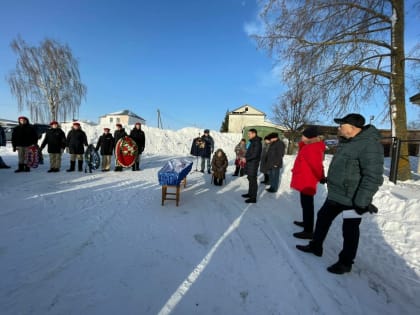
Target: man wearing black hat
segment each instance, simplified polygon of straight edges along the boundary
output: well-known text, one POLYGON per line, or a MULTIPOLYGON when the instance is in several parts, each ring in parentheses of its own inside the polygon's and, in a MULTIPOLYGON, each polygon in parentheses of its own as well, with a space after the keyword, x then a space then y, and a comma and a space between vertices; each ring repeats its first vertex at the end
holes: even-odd
POLYGON ((372 125, 364 126, 365 120, 363 116, 354 113, 333 120, 339 125, 338 130, 341 139, 336 152, 330 164, 327 177, 328 189, 327 198, 317 215, 317 219, 313 238, 307 246, 297 245, 297 249, 318 256, 322 256, 323 248, 322 246, 332 222, 339 214, 343 212, 343 248, 339 255, 339 261, 327 268, 330 273, 341 274, 350 272, 357 252, 359 237, 359 226, 361 222, 361 215, 367 212, 377 212, 376 207, 372 205, 372 198, 383 182, 383 166, 384 160, 383 147, 379 141, 381 136, 378 130, 372 125))

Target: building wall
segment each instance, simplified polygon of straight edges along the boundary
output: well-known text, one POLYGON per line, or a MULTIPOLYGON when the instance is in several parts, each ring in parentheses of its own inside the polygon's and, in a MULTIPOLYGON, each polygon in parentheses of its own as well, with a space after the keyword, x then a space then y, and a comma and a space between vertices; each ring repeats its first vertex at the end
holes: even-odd
POLYGON ((125 115, 106 115, 108 116, 101 117, 99 122, 101 125, 105 125, 114 126, 118 123, 122 124, 125 127, 129 125, 133 125, 137 122, 140 122, 141 124, 145 124, 145 121, 143 120, 138 119, 134 117, 125 115))
POLYGON ((241 133, 244 127, 252 125, 265 125, 264 116, 265 115, 258 114, 260 115, 244 114, 230 114, 229 117, 229 125, 228 132, 237 133, 241 133))

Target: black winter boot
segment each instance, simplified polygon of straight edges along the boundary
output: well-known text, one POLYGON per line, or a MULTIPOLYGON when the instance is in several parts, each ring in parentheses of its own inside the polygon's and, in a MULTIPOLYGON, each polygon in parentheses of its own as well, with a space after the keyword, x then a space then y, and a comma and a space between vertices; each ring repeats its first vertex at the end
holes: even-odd
POLYGON ((136 169, 136 165, 134 163, 132 166, 132 171, 135 171, 136 169))
POLYGON ((75 161, 70 161, 70 167, 67 171, 66 169, 67 172, 71 172, 75 171, 75 161))
POLYGON ((240 177, 244 176, 245 175, 245 171, 244 168, 241 168, 240 171, 240 177))
POLYGON ((30 172, 30 170, 29 166, 25 165, 24 166, 24 171, 26 172, 30 172))
POLYGON ((236 166, 233 176, 238 176, 239 174, 240 167, 238 166, 236 166))
POLYGON ((136 171, 139 171, 140 170, 139 166, 140 162, 136 162, 135 165, 136 171))
POLYGON ((268 174, 264 174, 264 180, 260 182, 262 183, 260 184, 269 184, 269 175, 268 174))
POLYGON ((23 172, 24 170, 24 164, 20 164, 19 163, 18 168, 16 171, 15 169, 15 173, 23 172))
POLYGON ((78 160, 78 170, 79 172, 83 171, 83 160, 78 160))

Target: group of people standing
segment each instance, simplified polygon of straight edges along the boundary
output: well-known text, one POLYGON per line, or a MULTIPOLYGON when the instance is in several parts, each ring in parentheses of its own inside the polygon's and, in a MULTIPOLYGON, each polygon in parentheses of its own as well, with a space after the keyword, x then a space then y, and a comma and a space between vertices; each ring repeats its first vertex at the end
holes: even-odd
MULTIPOLYGON (((323 256, 323 243, 333 221, 339 214, 343 214, 343 246, 337 262, 327 268, 329 272, 336 274, 343 274, 351 271, 357 252, 360 234, 359 227, 364 213, 377 213, 377 209, 372 203, 373 197, 383 182, 383 174, 384 156, 383 147, 380 141, 381 136, 378 130, 372 125, 365 125, 365 118, 359 114, 353 113, 334 120, 338 125, 339 144, 329 167, 327 176, 324 172, 323 161, 326 147, 316 126, 307 127, 303 132, 299 144, 299 150, 293 165, 290 187, 298 191, 300 195, 300 203, 302 211, 302 221, 293 221, 295 225, 302 227, 303 231, 292 234, 295 238, 311 240, 308 245, 295 245, 298 250, 318 256, 323 256), (317 191, 318 182, 327 185, 328 191, 326 199, 318 212, 314 229, 314 197, 317 191)), ((235 148, 236 157, 234 176, 239 176, 247 175, 249 184, 247 193, 242 195, 247 203, 256 203, 258 188, 257 178, 259 166, 264 178, 262 183, 271 185, 266 191, 275 193, 279 188, 280 170, 283 166, 283 158, 285 151, 285 146, 276 133, 269 134, 264 139, 264 147, 256 129, 249 129, 248 134, 248 142, 243 138, 235 148)))
POLYGON ((280 184, 280 171, 283 166, 283 159, 285 152, 285 145, 276 132, 271 133, 264 137, 264 145, 262 144, 262 140, 258 135, 256 129, 250 129, 248 132, 249 141, 246 150, 244 160, 245 165, 244 170, 244 174, 246 174, 249 182, 248 192, 241 197, 248 198, 244 201, 247 203, 256 203, 257 201, 258 181, 257 183, 258 170, 265 175, 261 183, 271 186, 265 190, 271 193, 277 192, 280 184))
MULTIPOLYGON (((79 122, 74 122, 71 129, 66 136, 64 132, 59 126, 58 121, 51 121, 50 127, 47 131, 39 149, 41 153, 47 145, 50 159, 50 166, 49 173, 60 171, 63 151, 67 148, 70 155, 70 166, 67 172, 72 172, 76 170, 76 161, 78 171, 83 171, 85 149, 88 145, 87 134, 83 131, 79 122)), ((18 151, 18 169, 14 172, 29 172, 30 168, 27 164, 26 150, 33 145, 37 146, 38 136, 35 128, 29 122, 27 117, 22 116, 18 118, 18 125, 13 128, 12 137, 12 142, 13 152, 18 151)), ((128 135, 121 124, 116 124, 116 129, 113 136, 110 132, 110 128, 104 128, 103 133, 99 138, 96 144, 96 149, 102 157, 102 171, 110 171, 112 155, 114 154, 116 143, 122 138, 128 135)), ((132 167, 133 172, 140 170, 140 156, 143 152, 145 147, 145 135, 140 123, 136 123, 131 131, 129 135, 137 145, 138 149, 138 153, 132 167)), ((122 171, 123 167, 115 160, 115 171, 122 171)), ((2 134, 2 145, 5 145, 5 139, 2 134)))
MULTIPOLYGON (((340 139, 337 149, 330 163, 327 176, 323 166, 325 147, 317 127, 309 127, 302 132, 299 149, 293 165, 290 187, 298 191, 302 213, 302 221, 294 221, 295 225, 302 227, 303 231, 292 234, 295 238, 311 240, 307 245, 295 245, 298 250, 318 256, 323 255, 323 244, 333 220, 339 215, 343 214, 343 246, 337 262, 327 268, 330 273, 339 274, 350 272, 357 252, 360 232, 359 227, 363 214, 377 212, 376 207, 372 203, 373 197, 383 182, 383 168, 384 160, 383 147, 380 142, 381 135, 373 125, 366 125, 363 115, 353 113, 333 120, 339 125, 338 132, 340 139), (317 215, 314 229, 314 200, 318 183, 327 185, 327 196, 317 215)), ((258 190, 258 170, 264 175, 263 184, 269 185, 266 191, 272 193, 277 192, 280 184, 280 171, 283 166, 283 157, 285 153, 285 146, 277 133, 271 133, 264 138, 264 147, 256 129, 250 129, 247 134, 248 140, 242 139, 234 149, 236 155, 234 176, 248 176, 248 192, 242 195, 247 203, 256 203, 258 190)), ((74 171, 78 160, 78 171, 82 170, 84 149, 88 144, 86 135, 76 121, 66 137, 56 121, 52 121, 40 148, 41 152, 48 144, 51 167, 48 172, 59 172, 63 150, 68 147, 70 155, 70 168, 66 171, 74 171)), ((214 141, 207 128, 202 136, 195 139, 190 153, 201 158, 201 172, 211 173, 214 185, 222 185, 228 165, 227 156, 222 149, 217 149, 210 163, 211 154, 214 150, 214 141)), ((25 149, 29 146, 37 144, 38 137, 35 129, 26 117, 19 117, 19 125, 14 128, 12 136, 13 151, 18 151, 19 166, 16 172, 30 171, 25 162, 25 149)), ((96 146, 103 158, 102 171, 110 171, 111 158, 118 140, 128 135, 118 123, 113 137, 109 128, 104 128, 104 133, 99 137, 96 146)), ((140 123, 136 123, 129 136, 137 143, 139 153, 132 169, 139 170, 140 156, 145 146, 145 136, 140 123)), ((4 133, 2 131, 0 145, 5 145, 4 133)), ((116 160, 116 171, 123 170, 116 160)), ((0 159, 0 168, 6 164, 0 159)))

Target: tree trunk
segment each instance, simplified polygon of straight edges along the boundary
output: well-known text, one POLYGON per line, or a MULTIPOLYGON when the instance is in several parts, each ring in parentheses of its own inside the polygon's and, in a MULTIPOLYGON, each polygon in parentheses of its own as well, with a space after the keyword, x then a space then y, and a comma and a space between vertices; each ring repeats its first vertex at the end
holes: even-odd
MULTIPOLYGON (((405 62, 404 39, 404 1, 393 1, 394 11, 394 23, 391 38, 393 52, 392 55, 392 61, 391 88, 390 96, 392 127, 392 135, 397 137, 403 140, 407 140, 407 123, 405 99, 405 62)), ((406 180, 411 179, 410 165, 408 151, 408 143, 402 143, 401 150, 401 154, 398 166, 398 180, 406 180)))

